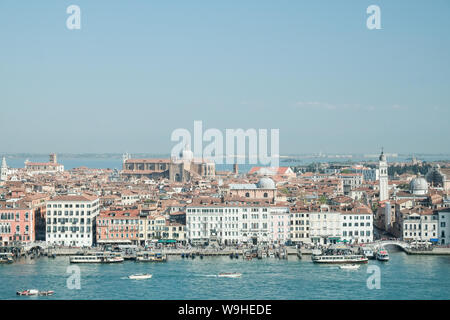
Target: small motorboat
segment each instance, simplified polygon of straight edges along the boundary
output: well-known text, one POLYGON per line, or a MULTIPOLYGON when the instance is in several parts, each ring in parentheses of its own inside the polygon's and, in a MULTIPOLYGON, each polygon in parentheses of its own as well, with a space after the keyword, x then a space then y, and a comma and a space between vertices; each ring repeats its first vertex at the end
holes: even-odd
POLYGON ((242 277, 241 276, 242 274, 240 273, 219 273, 218 277, 234 278, 242 277))
POLYGON ((152 278, 152 274, 136 274, 128 276, 129 279, 136 280, 141 280, 148 279, 152 278))
POLYGON ((349 270, 355 270, 359 269, 360 265, 354 264, 345 264, 341 266, 340 265, 340 269, 349 270))
POLYGON ((16 294, 22 296, 50 296, 54 294, 54 291, 40 291, 36 289, 30 289, 26 290, 18 291, 17 292, 16 294))

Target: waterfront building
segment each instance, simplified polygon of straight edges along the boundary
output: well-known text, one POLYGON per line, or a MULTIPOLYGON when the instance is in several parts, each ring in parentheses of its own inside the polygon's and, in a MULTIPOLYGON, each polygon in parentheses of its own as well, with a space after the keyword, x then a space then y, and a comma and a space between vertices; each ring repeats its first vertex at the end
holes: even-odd
POLYGON ((282 245, 286 243, 290 238, 290 216, 289 207, 270 207, 270 233, 272 236, 271 240, 272 244, 277 244, 282 245))
POLYGON ((162 215, 158 214, 148 215, 141 213, 139 231, 139 237, 140 245, 147 246, 157 242, 162 243, 173 243, 186 244, 187 240, 186 231, 186 226, 178 222, 171 221, 167 219, 162 215))
POLYGON ((51 198, 47 203, 47 209, 46 242, 49 244, 69 246, 92 246, 94 243, 94 233, 95 219, 99 212, 99 200, 97 196, 89 194, 83 194, 79 195, 62 195, 51 198))
POLYGON ((6 246, 11 244, 14 242, 31 242, 35 241, 35 234, 34 230, 35 224, 35 219, 33 209, 21 201, 11 200, 0 201, 0 245, 6 246))
POLYGON ((341 225, 342 235, 341 240, 345 242, 354 243, 366 243, 373 242, 373 214, 370 208, 366 206, 362 205, 358 205, 348 211, 341 211, 341 225))
MULTIPOLYGON (((263 204, 255 202, 250 203, 235 201, 228 201, 223 203, 221 202, 198 203, 188 205, 186 209, 186 230, 188 240, 193 244, 201 244, 208 243, 211 238, 215 238, 219 243, 227 245, 243 243, 262 244, 267 244, 273 242, 273 237, 270 230, 271 213, 286 210, 268 203, 263 204)), ((283 226, 283 232, 280 228, 281 240, 288 238, 285 231, 289 227, 283 226)), ((283 223, 287 223, 287 218, 281 218, 283 223)))
POLYGON ((433 212, 433 210, 422 206, 416 206, 416 207, 401 210, 401 212, 398 223, 404 241, 426 241, 437 242, 439 237, 438 232, 439 232, 438 223, 439 216, 437 212, 433 212))
POLYGON ((310 234, 311 242, 315 244, 319 244, 323 245, 337 243, 341 238, 342 233, 341 226, 341 213, 337 211, 332 210, 328 205, 321 205, 318 211, 312 211, 309 213, 310 221, 310 234))
POLYGON ((127 209, 120 208, 116 209, 106 210, 100 212, 96 219, 96 228, 97 244, 118 244, 122 243, 135 245, 139 244, 139 228, 140 216, 139 218, 140 211, 137 209, 127 209))
POLYGON ((309 232, 310 232, 310 228, 309 209, 303 207, 294 206, 290 208, 290 238, 293 243, 298 244, 306 244, 311 242, 309 232))
POLYGON ((388 182, 388 166, 386 158, 383 151, 382 150, 379 160, 378 171, 379 169, 379 199, 380 201, 384 201, 389 199, 388 182))
POLYGON ((436 210, 436 214, 438 215, 438 227, 439 243, 443 245, 449 245, 450 243, 450 208, 443 208, 439 210, 436 210))
POLYGON ((38 174, 59 173, 64 172, 64 167, 62 164, 58 164, 56 154, 50 154, 49 158, 49 162, 40 163, 34 162, 25 161, 25 168, 28 173, 33 174, 38 174))

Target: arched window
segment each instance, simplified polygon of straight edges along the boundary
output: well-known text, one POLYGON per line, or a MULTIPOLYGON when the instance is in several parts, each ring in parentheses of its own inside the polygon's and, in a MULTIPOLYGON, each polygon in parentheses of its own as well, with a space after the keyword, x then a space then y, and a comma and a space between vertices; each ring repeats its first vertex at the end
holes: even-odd
POLYGON ((250 195, 248 192, 244 195, 247 197, 251 196, 250 195))
POLYGON ((268 197, 268 193, 266 191, 264 194, 265 199, 266 198, 268 197))

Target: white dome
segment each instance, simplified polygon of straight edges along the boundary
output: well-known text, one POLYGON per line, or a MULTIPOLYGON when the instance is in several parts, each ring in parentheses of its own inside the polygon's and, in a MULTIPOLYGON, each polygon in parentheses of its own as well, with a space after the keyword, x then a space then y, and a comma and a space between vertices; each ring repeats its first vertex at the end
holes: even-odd
POLYGON ((424 195, 428 193, 428 184, 426 180, 422 177, 416 177, 418 178, 414 178, 410 183, 410 190, 413 194, 418 195, 424 195))
POLYGON ((276 188, 275 183, 272 179, 268 178, 261 178, 257 184, 257 187, 260 189, 274 189, 276 188))

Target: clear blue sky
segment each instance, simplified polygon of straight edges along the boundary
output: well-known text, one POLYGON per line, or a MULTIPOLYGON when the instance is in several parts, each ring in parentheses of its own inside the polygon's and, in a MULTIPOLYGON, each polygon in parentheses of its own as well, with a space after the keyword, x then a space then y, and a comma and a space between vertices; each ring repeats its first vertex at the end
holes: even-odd
POLYGON ((193 129, 193 120, 202 120, 205 128, 280 128, 280 153, 328 152, 333 153, 377 153, 382 145, 387 152, 425 153, 449 152, 450 120, 450 0, 416 1, 347 0, 343 1, 258 0, 228 1, 223 0, 119 1, 56 0, 47 1, 1 0, 0 8, 0 152, 134 152, 169 153, 174 143, 170 141, 170 133, 177 128, 193 129), (368 30, 366 8, 372 4, 380 5, 382 30, 368 30), (81 30, 68 30, 66 8, 73 3, 81 7, 81 30))

